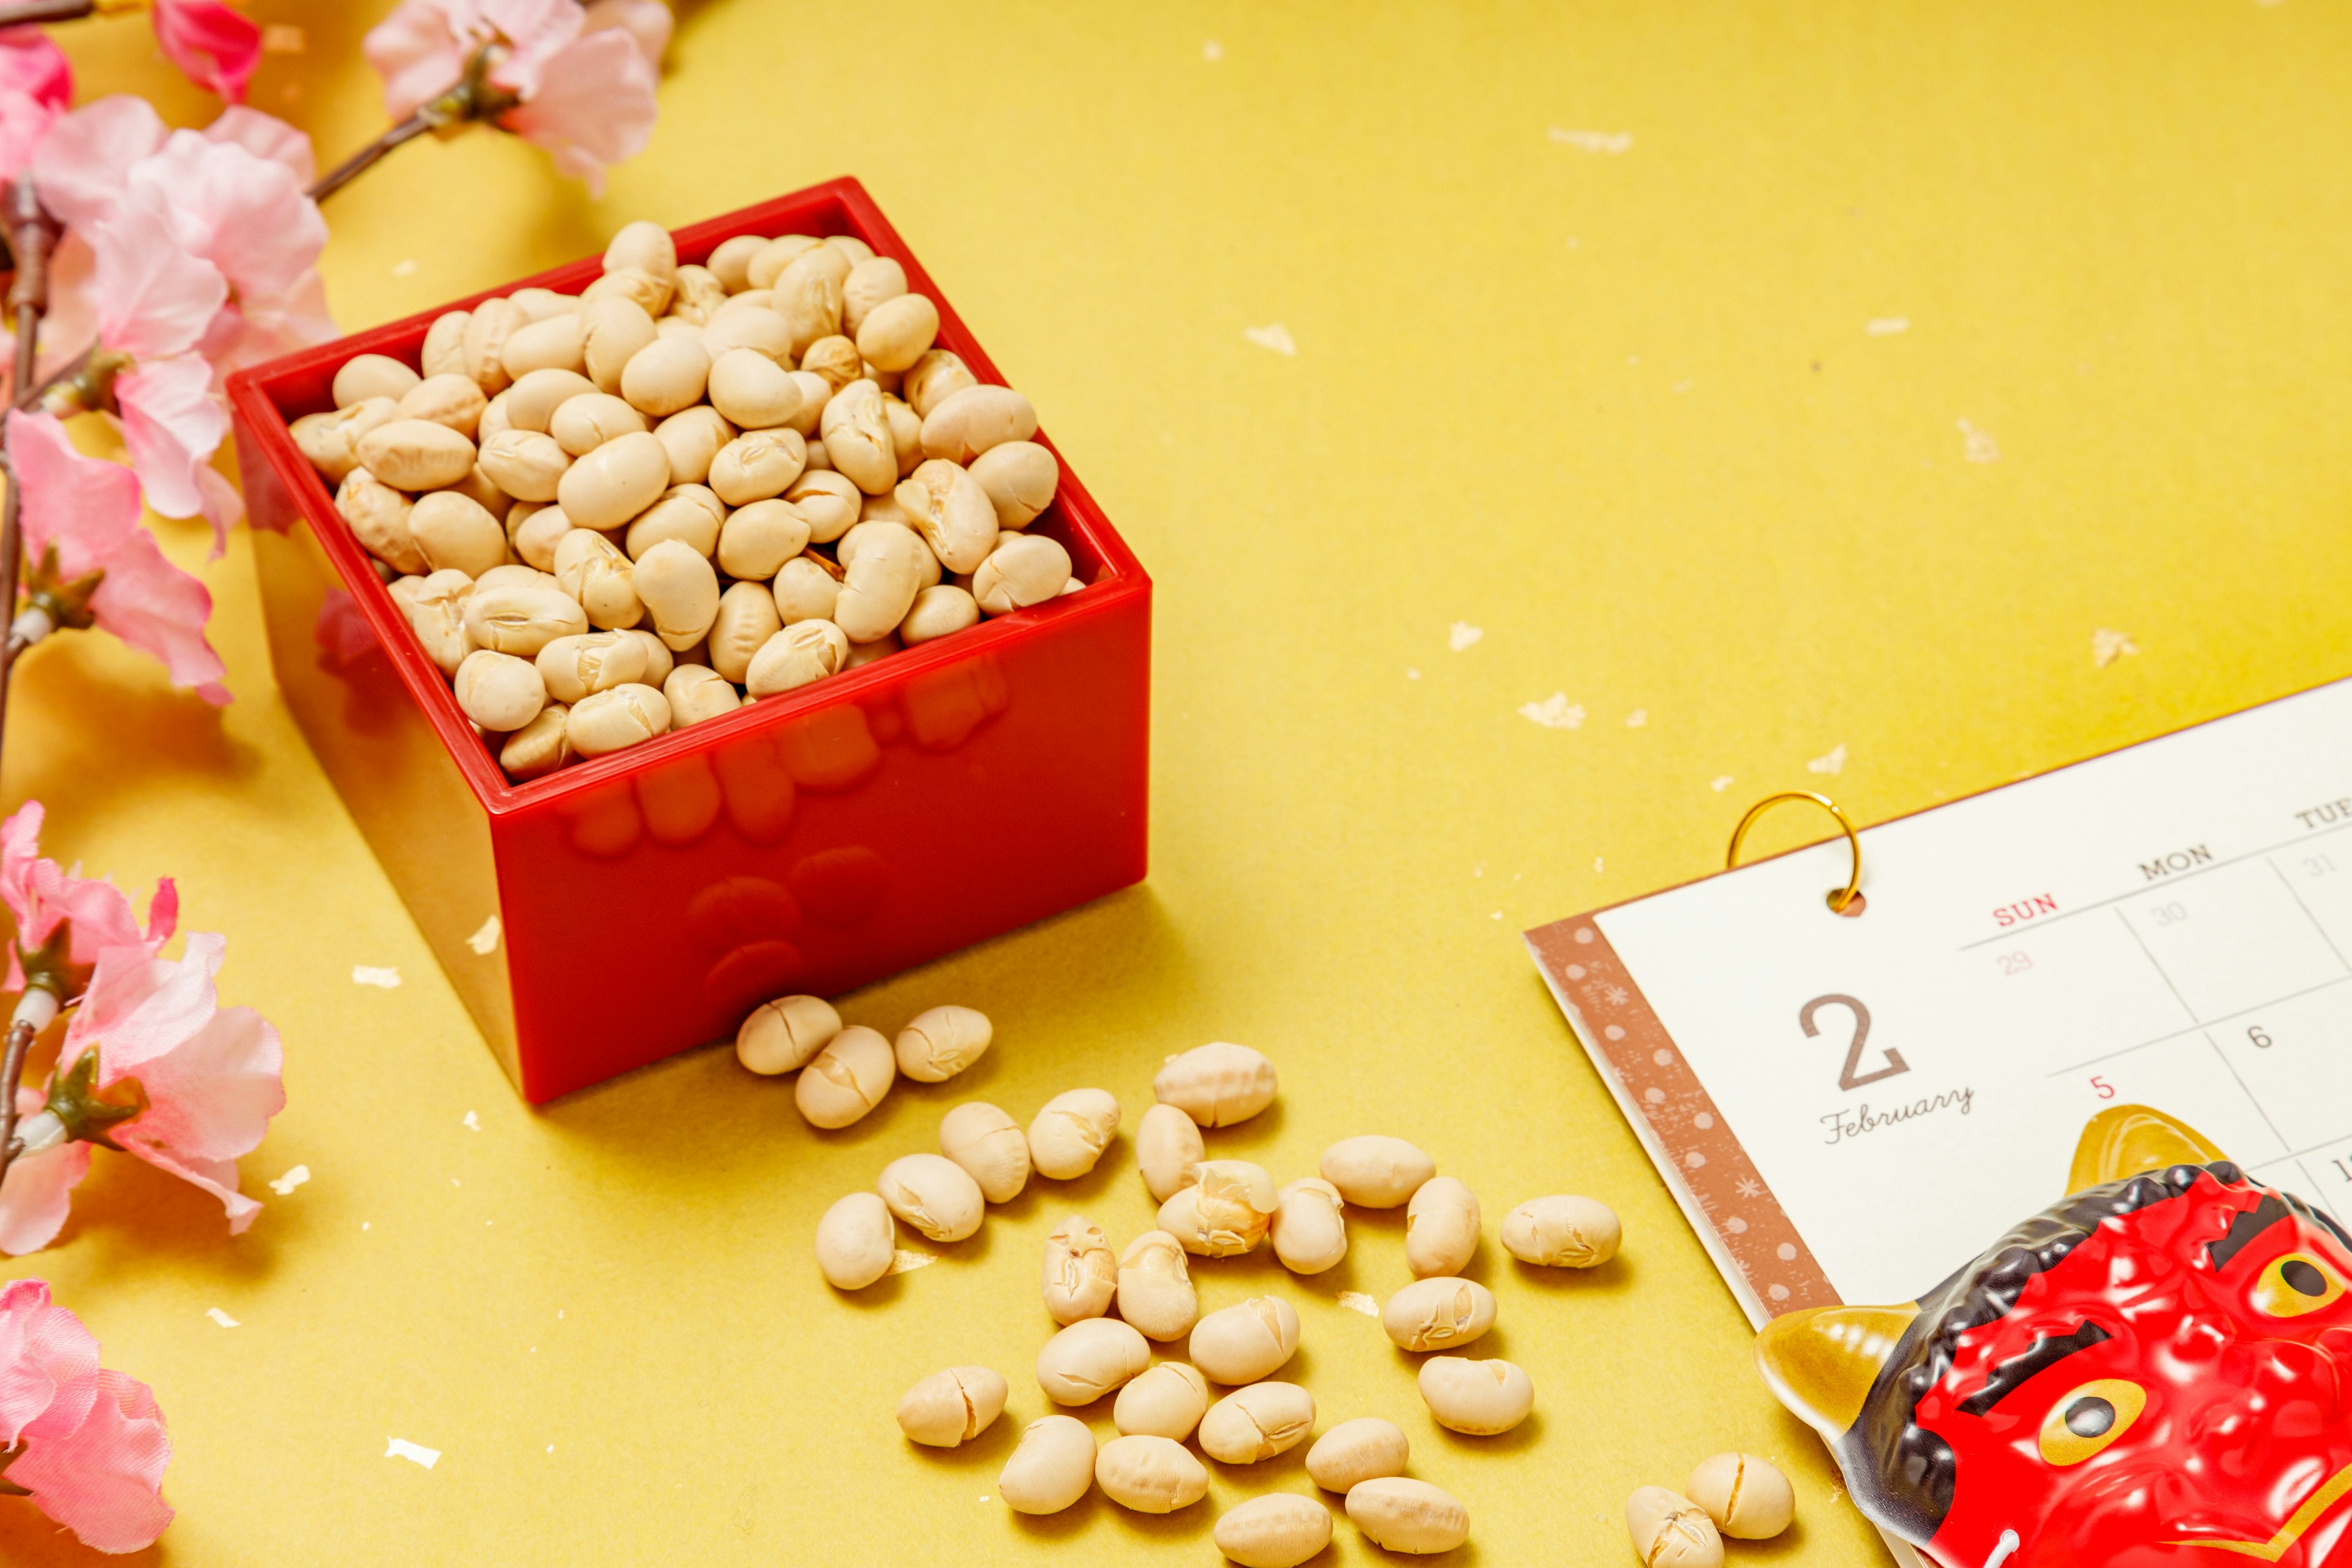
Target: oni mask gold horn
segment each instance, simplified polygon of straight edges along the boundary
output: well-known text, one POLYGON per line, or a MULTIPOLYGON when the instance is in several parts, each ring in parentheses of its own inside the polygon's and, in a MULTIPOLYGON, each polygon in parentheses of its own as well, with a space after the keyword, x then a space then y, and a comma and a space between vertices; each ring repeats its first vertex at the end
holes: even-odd
POLYGON ((2069 1196, 2096 1186, 2181 1164, 2208 1165, 2228 1158, 2210 1141, 2184 1122, 2163 1112, 2140 1105, 2119 1105, 2102 1111, 2086 1125, 2077 1145, 2065 1191, 2069 1196))
POLYGON ((1876 1377, 1919 1310, 1914 1303, 1893 1306, 1840 1306, 1805 1310, 1774 1319, 1759 1334, 1754 1351, 1759 1373, 1781 1402, 1833 1443, 1854 1426, 1876 1377))

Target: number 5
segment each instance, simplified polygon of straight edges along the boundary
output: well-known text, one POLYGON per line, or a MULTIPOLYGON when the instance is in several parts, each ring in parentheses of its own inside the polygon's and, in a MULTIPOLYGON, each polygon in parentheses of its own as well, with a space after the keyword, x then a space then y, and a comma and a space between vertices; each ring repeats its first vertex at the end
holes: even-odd
POLYGON ((2114 1100, 2116 1093, 2115 1089, 2102 1077, 2093 1076, 2089 1081, 2098 1098, 2102 1100, 2114 1100))
POLYGON ((1816 1011, 1832 1004, 1849 1009, 1854 1019, 1854 1030, 1839 1079, 1842 1089, 1850 1090, 1910 1070, 1899 1051, 1890 1047, 1884 1052, 1885 1066, 1866 1074, 1858 1070, 1871 1026, 1870 1011, 1857 999, 1846 994, 1833 994, 1819 996, 1805 1004, 1800 1014, 1801 1027, 1808 1037, 1817 1037, 1821 1032, 1814 1022, 1816 1011))

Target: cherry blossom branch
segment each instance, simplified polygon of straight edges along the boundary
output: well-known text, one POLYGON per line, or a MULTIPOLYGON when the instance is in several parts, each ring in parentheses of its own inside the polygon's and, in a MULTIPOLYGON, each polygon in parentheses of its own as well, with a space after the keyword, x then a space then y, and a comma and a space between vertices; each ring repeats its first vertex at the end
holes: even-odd
POLYGON ((5 1058, 0 1058, 0 1092, 5 1092, 5 1101, 0 1101, 0 1183, 5 1183, 5 1173, 16 1152, 17 1093, 26 1056, 37 1030, 29 1019, 19 1019, 12 1024, 7 1034, 5 1058))
POLYGON ((518 106, 521 100, 491 83, 488 75, 501 57, 497 45, 485 45, 469 57, 463 78, 318 180, 307 194, 320 203, 401 145, 427 132, 440 132, 478 120, 488 121, 518 106))
MULTIPOLYGON (((19 411, 31 412, 40 406, 52 392, 83 375, 92 364, 100 345, 93 342, 72 360, 37 384, 20 390, 12 405, 19 411)), ((77 405, 50 411, 61 414, 91 410, 77 405)))
MULTIPOLYGON (((31 178, 22 176, 8 186, 5 195, 6 236, 16 267, 7 298, 16 325, 16 347, 11 383, 12 395, 22 395, 34 378, 39 323, 47 303, 47 266, 57 228, 43 208, 31 178)), ((26 644, 14 627, 22 552, 19 521, 21 496, 4 438, 0 440, 0 477, 6 480, 5 500, 0 500, 0 619, 8 623, 5 642, 0 645, 0 736, 4 738, 9 679, 16 658, 26 644)), ((11 1100, 0 1126, 13 1123, 14 1076, 5 1085, 11 1100)))

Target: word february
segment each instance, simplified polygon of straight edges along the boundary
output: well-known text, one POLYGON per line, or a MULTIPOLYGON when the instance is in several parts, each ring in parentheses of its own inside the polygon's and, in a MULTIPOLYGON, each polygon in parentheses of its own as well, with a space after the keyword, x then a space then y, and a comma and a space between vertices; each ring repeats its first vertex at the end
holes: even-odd
POLYGON ((1874 1110, 1866 1101, 1850 1110, 1840 1110, 1818 1118, 1828 1132, 1824 1142, 1832 1145, 1953 1108, 1965 1117, 1972 1110, 1974 1089, 1965 1085, 1887 1110, 1874 1110))

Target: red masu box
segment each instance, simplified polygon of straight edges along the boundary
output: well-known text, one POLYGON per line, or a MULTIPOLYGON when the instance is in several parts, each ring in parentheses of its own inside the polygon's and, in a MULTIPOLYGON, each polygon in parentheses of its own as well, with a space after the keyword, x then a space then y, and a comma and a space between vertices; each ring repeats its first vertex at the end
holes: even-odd
MULTIPOLYGON (((729 1037, 758 1002, 794 991, 833 995, 1138 882, 1145 876, 1150 580, 1064 462, 1055 502, 1030 526, 1065 543, 1084 589, 521 785, 509 783, 425 654, 287 427, 298 416, 331 408, 333 372, 358 353, 385 353, 415 365, 434 317, 532 285, 576 293, 601 273, 601 258, 590 258, 234 375, 228 384, 269 644, 279 686, 303 732, 509 1076, 527 1100, 540 1103, 691 1047, 729 1037)), ((733 235, 850 234, 898 262, 942 318, 939 337, 985 383, 1003 379, 939 289, 858 182, 845 178, 677 232, 678 259, 697 263, 733 235)))

